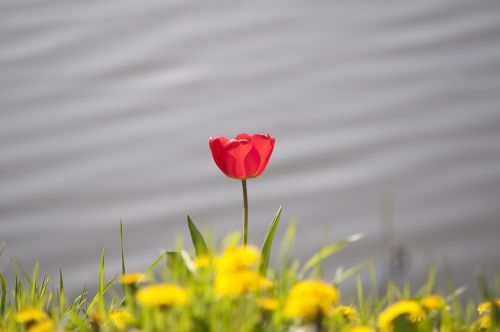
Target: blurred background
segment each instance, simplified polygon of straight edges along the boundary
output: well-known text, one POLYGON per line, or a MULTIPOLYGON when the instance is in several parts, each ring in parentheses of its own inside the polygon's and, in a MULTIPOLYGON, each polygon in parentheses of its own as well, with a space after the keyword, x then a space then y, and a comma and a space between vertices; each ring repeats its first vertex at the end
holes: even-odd
POLYGON ((281 238, 290 220, 297 219, 298 233, 294 253, 304 260, 325 244, 362 231, 367 236, 327 261, 326 276, 331 278, 337 266, 349 267, 371 258, 379 268, 381 281, 391 276, 422 281, 431 262, 450 266, 458 285, 467 284, 471 293, 477 292, 475 270, 481 267, 489 277, 500 271, 500 1, 462 1, 370 2, 210 2, 180 1, 152 2, 133 1, 1 0, 0 5, 0 242, 4 243, 0 269, 12 284, 11 257, 16 258, 27 272, 38 259, 43 271, 55 277, 62 268, 66 287, 74 293, 96 284, 100 253, 105 249, 108 276, 120 271, 119 221, 123 220, 127 269, 140 270, 149 265, 162 249, 174 249, 176 234, 187 236, 186 217, 188 213, 201 228, 211 228, 218 239, 242 226, 241 184, 224 176, 215 166, 208 145, 208 136, 233 136, 241 132, 267 132, 276 137, 276 147, 264 176, 249 181, 250 219, 250 242, 259 245, 279 205, 285 209, 277 238, 281 238))

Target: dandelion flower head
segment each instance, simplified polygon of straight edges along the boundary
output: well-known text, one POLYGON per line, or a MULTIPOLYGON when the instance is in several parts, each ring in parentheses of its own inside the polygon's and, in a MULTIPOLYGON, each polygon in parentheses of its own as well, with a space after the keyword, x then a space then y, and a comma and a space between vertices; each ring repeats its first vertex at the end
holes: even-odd
POLYGON ((136 300, 141 304, 145 306, 152 306, 154 307, 179 305, 183 305, 187 303, 189 299, 189 295, 187 290, 183 288, 176 285, 170 284, 156 284, 141 289, 137 292, 136 296, 136 300))
POLYGON ((255 291, 264 288, 270 288, 273 284, 256 271, 248 270, 244 270, 242 271, 217 275, 215 282, 215 293, 221 296, 237 296, 249 291, 255 291))
POLYGON ((333 304, 338 300, 339 294, 336 288, 324 282, 315 280, 300 281, 292 287, 287 298, 284 311, 287 316, 294 318, 309 320, 315 319, 319 315, 326 315, 331 313, 333 304))
POLYGON ((381 330, 386 331, 392 331, 393 323, 398 317, 403 316, 409 320, 413 322, 419 321, 425 318, 425 312, 422 306, 419 302, 411 300, 402 300, 387 307, 379 316, 378 320, 378 324, 381 330))
POLYGON ((44 311, 36 309, 24 309, 26 310, 19 311, 16 315, 16 321, 23 324, 31 322, 41 321, 47 319, 48 317, 46 313, 44 311))
POLYGON ((35 324, 26 331, 29 332, 50 332, 54 331, 55 327, 55 325, 53 321, 49 319, 37 323, 35 324))
POLYGON ((425 309, 430 310, 434 310, 438 311, 446 309, 446 302, 442 296, 434 294, 430 294, 423 297, 420 301, 420 303, 425 309))
POLYGON ((256 247, 250 246, 242 246, 238 247, 232 247, 225 250, 218 258, 216 263, 216 267, 217 273, 231 273, 251 269, 255 267, 259 259, 259 253, 256 247))
POLYGON ((125 285, 131 285, 136 284, 141 282, 145 279, 145 275, 142 273, 130 273, 128 274, 123 274, 120 278, 120 282, 125 285))

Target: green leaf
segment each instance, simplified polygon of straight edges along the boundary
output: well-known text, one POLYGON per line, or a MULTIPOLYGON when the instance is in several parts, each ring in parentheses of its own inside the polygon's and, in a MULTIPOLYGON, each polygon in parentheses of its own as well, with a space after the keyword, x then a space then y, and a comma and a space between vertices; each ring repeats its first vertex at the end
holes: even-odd
MULTIPOLYGON (((111 279, 106 282, 102 288, 102 291, 99 290, 98 294, 96 294, 88 306, 88 309, 92 308, 97 302, 100 306, 102 302, 102 304, 104 307, 104 314, 108 315, 106 304, 104 300, 100 303, 100 298, 104 299, 104 296, 115 280, 118 276, 118 274, 115 274, 111 279)), ((83 298, 81 303, 79 304, 83 304, 84 301, 85 303, 85 299, 83 298)))
POLYGON ((59 279, 59 299, 60 311, 61 313, 64 312, 65 302, 65 298, 64 283, 63 278, 62 271, 60 268, 59 279))
POLYGON ((71 322, 77 326, 79 331, 84 332, 90 331, 90 330, 87 324, 78 314, 78 310, 71 310, 67 312, 67 314, 70 318, 71 322))
POLYGON ((296 221, 292 220, 289 224, 286 230, 281 242, 281 246, 279 252, 279 256, 281 260, 285 259, 286 257, 289 253, 294 244, 296 235, 296 221))
POLYGON ((357 275, 356 282, 356 286, 358 303, 360 312, 359 313, 362 319, 363 318, 364 318, 366 312, 365 307, 364 292, 362 280, 360 275, 357 275))
POLYGON ((2 316, 5 312, 5 304, 7 293, 6 285, 6 281, 2 273, 0 273, 0 279, 2 290, 2 295, 0 301, 0 314, 2 314, 2 316))
POLYGON ((191 275, 191 271, 185 259, 186 255, 181 252, 173 251, 168 251, 166 255, 167 255, 167 266, 170 272, 177 278, 181 279, 187 276, 191 275))
POLYGON ((86 288, 84 287, 80 293, 74 300, 71 306, 69 306, 77 312, 79 312, 81 308, 81 307, 87 300, 86 296, 87 294, 86 288))
POLYGON ((278 227, 279 222, 282 210, 282 207, 280 207, 277 212, 267 232, 264 243, 261 250, 259 265, 259 271, 262 275, 266 275, 270 260, 270 256, 273 242, 276 231, 278 227))
POLYGON ((191 237, 195 251, 197 256, 203 255, 208 253, 208 249, 205 241, 201 233, 192 221, 189 215, 187 217, 187 221, 191 237))
POLYGON ((47 291, 47 288, 49 284, 50 278, 49 276, 45 275, 44 274, 44 279, 43 277, 42 281, 38 294, 37 294, 40 301, 43 302, 43 300, 47 291))
POLYGON ((145 274, 149 274, 160 261, 166 256, 166 252, 163 252, 153 261, 145 271, 145 274))
POLYGON ((228 248, 236 246, 240 243, 241 233, 241 231, 235 231, 231 233, 230 233, 223 238, 222 243, 222 248, 228 248))
POLYGON ((62 269, 60 269, 59 278, 60 276, 59 283, 59 287, 60 293, 64 293, 64 284, 62 272, 62 269))
POLYGON ((343 268, 338 268, 335 274, 335 276, 334 280, 335 284, 339 284, 352 277, 359 274, 361 271, 369 266, 371 262, 367 261, 366 261, 352 267, 346 270, 343 270, 343 268))
POLYGON ((40 263, 36 262, 33 271, 32 276, 30 280, 30 293, 29 298, 32 303, 35 301, 35 297, 37 288, 37 280, 39 272, 39 264, 40 263))
POLYGON ((431 294, 433 290, 435 284, 436 278, 436 265, 432 264, 430 267, 428 274, 427 280, 424 286, 420 288, 416 294, 417 297, 421 297, 428 294, 431 294))
POLYGON ((121 254, 121 262, 122 274, 124 274, 126 273, 125 264, 124 253, 123 236, 123 224, 121 219, 120 221, 120 236, 121 254))
POLYGON ((300 278, 302 278, 308 270, 319 264, 326 258, 337 252, 345 247, 350 243, 354 242, 360 239, 364 236, 362 233, 357 233, 352 235, 347 238, 332 244, 328 246, 323 248, 317 253, 310 258, 302 268, 299 274, 300 278))
POLYGON ((105 312, 106 308, 104 301, 104 294, 105 274, 105 269, 104 271, 105 263, 105 256, 104 249, 102 252, 99 271, 99 288, 98 293, 99 305, 99 309, 101 312, 105 312))

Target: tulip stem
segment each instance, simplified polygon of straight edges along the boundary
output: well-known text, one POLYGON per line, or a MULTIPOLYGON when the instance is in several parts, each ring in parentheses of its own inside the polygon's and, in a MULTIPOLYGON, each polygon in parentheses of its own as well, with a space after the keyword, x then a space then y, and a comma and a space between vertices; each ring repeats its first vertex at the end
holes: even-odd
POLYGON ((248 201, 247 192, 246 179, 242 179, 243 198, 244 216, 243 238, 243 245, 247 246, 248 232, 248 201))

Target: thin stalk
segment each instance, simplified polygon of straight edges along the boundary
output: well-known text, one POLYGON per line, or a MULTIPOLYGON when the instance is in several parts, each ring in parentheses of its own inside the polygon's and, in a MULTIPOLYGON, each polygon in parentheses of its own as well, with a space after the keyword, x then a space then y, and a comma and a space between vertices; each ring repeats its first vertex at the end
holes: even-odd
POLYGON ((244 216, 243 238, 243 245, 247 246, 248 234, 248 201, 247 192, 246 179, 242 179, 243 198, 244 216))

